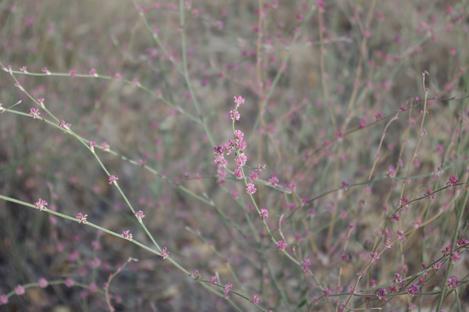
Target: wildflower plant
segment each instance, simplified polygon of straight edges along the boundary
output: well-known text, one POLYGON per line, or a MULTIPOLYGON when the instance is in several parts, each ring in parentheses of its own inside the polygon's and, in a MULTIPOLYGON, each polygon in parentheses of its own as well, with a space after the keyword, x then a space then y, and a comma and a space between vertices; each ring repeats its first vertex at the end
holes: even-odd
POLYGON ((0 16, 4 16, 0 36, 0 251, 0 308, 41 309, 51 310, 65 303, 75 310, 122 310, 253 311, 460 310, 467 304, 469 235, 467 221, 468 191, 469 126, 467 58, 467 11, 464 1, 443 2, 431 0, 423 7, 414 1, 289 1, 261 0, 252 2, 172 1, 134 0, 117 4, 109 0, 58 6, 48 0, 28 4, 8 0, 0 4, 0 16))

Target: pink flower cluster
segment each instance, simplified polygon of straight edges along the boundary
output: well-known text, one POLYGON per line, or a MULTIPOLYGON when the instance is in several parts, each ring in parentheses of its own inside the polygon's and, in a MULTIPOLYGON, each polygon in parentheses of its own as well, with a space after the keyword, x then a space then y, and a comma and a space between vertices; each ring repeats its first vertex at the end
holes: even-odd
POLYGON ((169 257, 169 253, 167 247, 163 247, 161 250, 161 256, 163 260, 165 260, 169 257))
POLYGON ((16 295, 20 296, 25 294, 25 288, 23 286, 19 285, 15 287, 14 291, 16 295))
POLYGON ((261 303, 261 299, 260 295, 256 294, 255 293, 252 297, 251 302, 256 305, 259 305, 261 303))
POLYGON ((78 212, 75 216, 79 223, 84 224, 88 221, 87 220, 88 215, 81 212, 78 212))
POLYGON ((133 234, 129 231, 131 230, 124 230, 121 234, 121 235, 124 239, 131 240, 133 239, 133 234))
MULTIPOLYGON (((233 133, 233 137, 225 143, 214 148, 214 162, 217 168, 217 175, 220 183, 224 183, 227 173, 226 168, 228 164, 228 160, 224 157, 234 154, 234 163, 235 167, 233 172, 236 178, 241 179, 245 178, 244 172, 243 168, 247 165, 248 158, 245 152, 247 145, 244 134, 241 130, 237 129, 233 133)), ((234 96, 235 108, 230 111, 230 117, 234 123, 234 121, 238 121, 240 116, 238 109, 241 105, 245 103, 245 99, 241 96, 234 96)), ((248 177, 248 181, 246 185, 246 192, 251 195, 257 191, 256 187, 253 182, 259 176, 259 172, 256 171, 248 177)))
POLYGON ((118 178, 118 177, 114 175, 110 175, 108 178, 108 183, 111 184, 116 184, 119 179, 118 178))
POLYGON ((142 221, 142 220, 145 216, 144 212, 141 210, 140 210, 136 212, 135 213, 136 218, 140 221, 142 221))
POLYGON ((47 288, 49 284, 48 280, 42 277, 42 279, 41 277, 38 281, 38 284, 40 288, 47 288))
POLYGON ((41 113, 38 108, 34 107, 32 107, 29 112, 30 114, 33 118, 34 119, 40 119, 41 117, 41 113))
POLYGON ((451 176, 450 176, 448 180, 448 184, 452 186, 456 186, 458 183, 458 177, 454 175, 453 175, 451 176))
POLYGON ((241 105, 245 103, 245 99, 241 96, 234 96, 235 108, 231 110, 230 110, 229 114, 230 118, 233 122, 238 121, 240 118, 240 114, 238 110, 241 105))
POLYGON ((277 248, 278 249, 282 251, 285 251, 288 246, 288 245, 284 240, 280 240, 275 243, 277 248))
POLYGON ((4 294, 0 295, 0 305, 4 305, 8 304, 9 300, 8 296, 4 294))
POLYGON ((230 283, 226 283, 228 284, 225 284, 223 288, 225 297, 227 298, 232 290, 233 289, 233 285, 230 283))
POLYGON ((70 131, 71 124, 66 122, 67 121, 61 120, 59 123, 59 127, 67 131, 70 131))
POLYGON ((458 287, 459 281, 457 277, 453 275, 448 278, 447 283, 448 287, 453 289, 458 287))
POLYGON ((268 218, 269 214, 268 210, 265 208, 261 208, 260 210, 260 214, 261 218, 265 220, 266 219, 268 218))
POLYGON ((41 198, 39 198, 35 203, 35 207, 40 210, 43 211, 46 209, 47 209, 48 204, 47 201, 46 201, 41 198))

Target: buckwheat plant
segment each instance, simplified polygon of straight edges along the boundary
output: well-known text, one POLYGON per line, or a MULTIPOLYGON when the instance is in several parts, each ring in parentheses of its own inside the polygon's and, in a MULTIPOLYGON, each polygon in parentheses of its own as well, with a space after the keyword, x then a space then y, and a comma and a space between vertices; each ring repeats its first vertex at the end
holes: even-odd
POLYGON ((469 202, 469 49, 469 4, 467 0, 386 1, 308 0, 289 1, 137 0, 71 1, 64 6, 53 0, 33 1, 0 0, 0 311, 465 311, 469 303, 469 202))

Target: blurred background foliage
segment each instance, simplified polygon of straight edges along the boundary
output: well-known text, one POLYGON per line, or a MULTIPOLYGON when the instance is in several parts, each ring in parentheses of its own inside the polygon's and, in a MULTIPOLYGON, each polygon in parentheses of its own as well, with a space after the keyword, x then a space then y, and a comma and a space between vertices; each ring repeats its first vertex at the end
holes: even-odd
MULTIPOLYGON (((259 46, 258 1, 185 1, 187 53, 191 81, 205 121, 217 145, 229 139, 232 130, 228 116, 234 94, 246 97, 239 126, 248 135, 248 166, 266 165, 262 178, 278 177, 283 187, 295 188, 295 197, 260 185, 256 197, 261 207, 269 208, 271 224, 275 229, 281 214, 291 216, 283 224, 283 231, 299 259, 310 256, 316 277, 330 288, 351 283, 371 249, 385 211, 399 205, 401 186, 407 183, 406 197, 417 198, 427 189, 443 185, 451 174, 463 179, 468 157, 468 96, 469 22, 467 1, 356 1, 344 0, 326 1, 322 18, 315 1, 261 1, 265 15, 259 46), (367 181, 387 121, 403 107, 410 108, 388 127, 372 184, 334 192, 304 206, 302 201, 344 184, 367 181), (430 96, 441 100, 430 100, 424 135, 419 143, 424 71, 430 96), (396 179, 385 178, 389 166, 403 166, 396 179), (258 120, 263 101, 268 97, 264 116, 258 120), (370 125, 349 135, 346 131, 360 128, 360 123, 370 125), (420 144, 416 158, 412 158, 415 145, 420 144)), ((248 293, 261 293, 264 305, 282 311, 335 310, 335 299, 312 303, 320 294, 311 281, 276 252, 266 241, 258 248, 249 231, 249 215, 256 230, 262 231, 262 226, 244 194, 243 185, 231 179, 221 186, 217 182, 210 143, 202 126, 180 111, 184 110, 197 117, 187 85, 178 69, 182 61, 178 1, 116 1, 4 0, 0 2, 0 61, 16 70, 26 65, 29 72, 41 73, 43 67, 54 73, 88 73, 94 68, 98 74, 114 77, 118 74, 129 81, 72 77, 17 75, 22 85, 38 98, 45 98, 48 108, 85 138, 108 144, 119 153, 156 169, 158 175, 107 153, 99 152, 133 203, 147 214, 146 221, 152 233, 187 267, 199 270, 206 278, 215 273, 248 293), (181 186, 215 204, 209 205, 182 190, 181 186), (157 33, 164 49, 153 40, 151 31, 157 33), (148 24, 138 13, 144 11, 148 24)), ((209 293, 159 259, 117 239, 95 234, 91 229, 60 220, 11 204, 0 202, 0 293, 13 289, 15 285, 35 281, 39 277, 71 277, 85 284, 103 285, 112 271, 130 256, 141 261, 129 265, 113 282, 117 311, 232 311, 227 303, 209 293)), ((116 231, 130 227, 137 239, 145 240, 131 214, 91 155, 72 138, 36 120, 6 113, 0 114, 0 193, 33 203, 38 197, 47 198, 51 207, 73 216, 79 211, 87 212, 90 220, 116 231)), ((394 273, 406 266, 411 274, 438 257, 454 230, 453 193, 443 191, 431 204, 422 200, 406 212, 398 227, 406 230, 447 209, 427 227, 413 231, 406 241, 385 254, 366 279, 368 284, 390 282, 394 273)), ((60 286, 28 291, 26 296, 12 298, 5 311, 99 311, 107 309, 102 296, 78 289, 60 286)), ((18 91, 7 72, 0 72, 0 101, 5 108, 23 99, 16 109, 27 112, 33 104, 18 91)), ((399 296, 386 307, 403 307, 416 303, 409 296, 399 296)), ((455 268, 461 278, 468 275, 467 256, 455 268)), ((460 300, 469 305, 467 290, 462 290, 460 300)), ((417 304, 428 306, 434 298, 422 298, 417 304)), ((441 276, 436 275, 430 284, 441 285, 441 276)), ((240 303, 244 310, 252 309, 252 305, 240 303)), ((460 232, 467 234, 467 223, 460 232)))

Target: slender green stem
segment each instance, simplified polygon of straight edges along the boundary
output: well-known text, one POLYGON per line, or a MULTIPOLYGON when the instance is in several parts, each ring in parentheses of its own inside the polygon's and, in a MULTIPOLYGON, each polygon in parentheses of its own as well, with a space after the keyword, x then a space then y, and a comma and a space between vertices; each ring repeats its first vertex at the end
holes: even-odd
MULTIPOLYGON (((95 229, 99 231, 110 235, 115 237, 119 239, 124 239, 121 234, 100 226, 92 222, 87 221, 81 224, 95 229)), ((76 222, 80 222, 80 220, 76 218, 63 213, 45 208, 42 211, 51 215, 67 220, 76 222)), ((0 199, 27 207, 32 208, 37 210, 37 208, 32 204, 21 200, 6 196, 0 194, 0 199)), ((161 254, 156 250, 134 239, 128 241, 156 255, 160 256, 161 254)))

